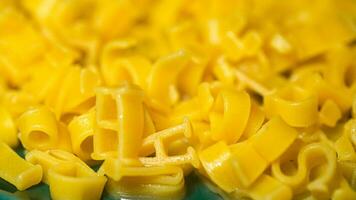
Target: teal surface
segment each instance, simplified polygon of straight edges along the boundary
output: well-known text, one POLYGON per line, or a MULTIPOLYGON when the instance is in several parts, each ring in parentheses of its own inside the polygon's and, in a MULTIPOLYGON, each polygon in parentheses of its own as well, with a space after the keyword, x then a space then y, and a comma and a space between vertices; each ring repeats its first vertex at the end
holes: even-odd
MULTIPOLYGON (((42 183, 26 190, 21 192, 16 190, 16 188, 10 184, 0 178, 0 200, 49 200, 50 198, 49 191, 49 187, 45 184, 42 183)), ((198 176, 194 172, 186 178, 186 195, 184 199, 189 200, 222 200, 222 198, 218 195, 209 190, 202 182, 198 176)), ((104 192, 102 199, 105 200, 115 200, 108 193, 104 192)), ((24 152, 22 148, 16 151, 20 156, 24 157, 24 152)))

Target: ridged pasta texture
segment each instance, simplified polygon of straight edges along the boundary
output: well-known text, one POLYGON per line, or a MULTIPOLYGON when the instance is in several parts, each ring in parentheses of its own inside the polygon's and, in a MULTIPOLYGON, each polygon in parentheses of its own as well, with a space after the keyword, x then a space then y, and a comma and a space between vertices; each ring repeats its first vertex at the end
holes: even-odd
POLYGON ((115 197, 166 199, 180 199, 185 197, 185 177, 191 173, 196 173, 224 197, 235 199, 248 198, 256 200, 307 200, 315 199, 356 200, 356 0, 350 0, 80 0, 0 0, 0 177, 22 191, 41 182, 49 185, 51 198, 55 200, 96 200, 102 198, 104 192, 115 197), (14 151, 21 146, 25 149, 25 158, 21 157, 14 151), (92 166, 100 166, 95 172, 92 166))

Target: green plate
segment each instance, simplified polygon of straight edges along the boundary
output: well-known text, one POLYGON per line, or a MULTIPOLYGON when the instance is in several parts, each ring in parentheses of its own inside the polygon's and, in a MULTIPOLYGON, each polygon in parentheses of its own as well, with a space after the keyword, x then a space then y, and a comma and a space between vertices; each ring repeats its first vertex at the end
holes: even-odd
MULTIPOLYGON (((49 200, 50 198, 48 185, 42 183, 38 185, 34 186, 30 188, 25 191, 17 191, 15 187, 7 182, 0 178, 0 200, 49 200)), ((202 200, 200 199, 209 200, 222 200, 222 198, 217 194, 209 190, 205 185, 195 173, 191 173, 185 180, 186 186, 186 195, 184 199, 189 200, 202 200)), ((105 200, 113 200, 116 198, 111 197, 108 193, 104 192, 102 199, 105 200)), ((23 157, 24 156, 24 152, 22 148, 16 150, 18 154, 23 157)))

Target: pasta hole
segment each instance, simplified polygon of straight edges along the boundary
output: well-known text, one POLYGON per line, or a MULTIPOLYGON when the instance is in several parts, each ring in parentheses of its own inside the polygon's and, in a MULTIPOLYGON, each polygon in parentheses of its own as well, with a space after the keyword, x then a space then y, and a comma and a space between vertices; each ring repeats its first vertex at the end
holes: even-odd
POLYGON ((297 166, 295 162, 296 161, 290 160, 289 161, 283 162, 281 165, 281 170, 283 173, 284 174, 288 176, 292 176, 296 174, 297 172, 297 166))
POLYGON ((44 132, 40 131, 32 131, 29 135, 29 140, 39 146, 45 145, 50 139, 49 135, 44 132))
POLYGON ((88 153, 94 152, 93 151, 93 136, 90 136, 86 138, 81 144, 81 146, 80 146, 82 151, 88 153))

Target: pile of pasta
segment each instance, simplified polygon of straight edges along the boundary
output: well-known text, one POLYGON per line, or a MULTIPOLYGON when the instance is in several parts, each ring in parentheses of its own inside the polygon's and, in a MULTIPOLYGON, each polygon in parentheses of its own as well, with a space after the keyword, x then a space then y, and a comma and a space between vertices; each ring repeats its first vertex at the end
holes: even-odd
POLYGON ((20 190, 24 190, 41 182, 48 183, 52 199, 100 199, 105 188, 110 195, 119 197, 184 198, 185 177, 193 172, 208 180, 230 198, 249 198, 258 200, 319 199, 343 200, 356 198, 356 2, 352 0, 292 0, 286 1, 264 0, 0 0, 0 177, 20 190), (14 150, 21 146, 25 149, 25 158, 20 157, 14 150), (95 172, 91 167, 100 165, 95 172))

